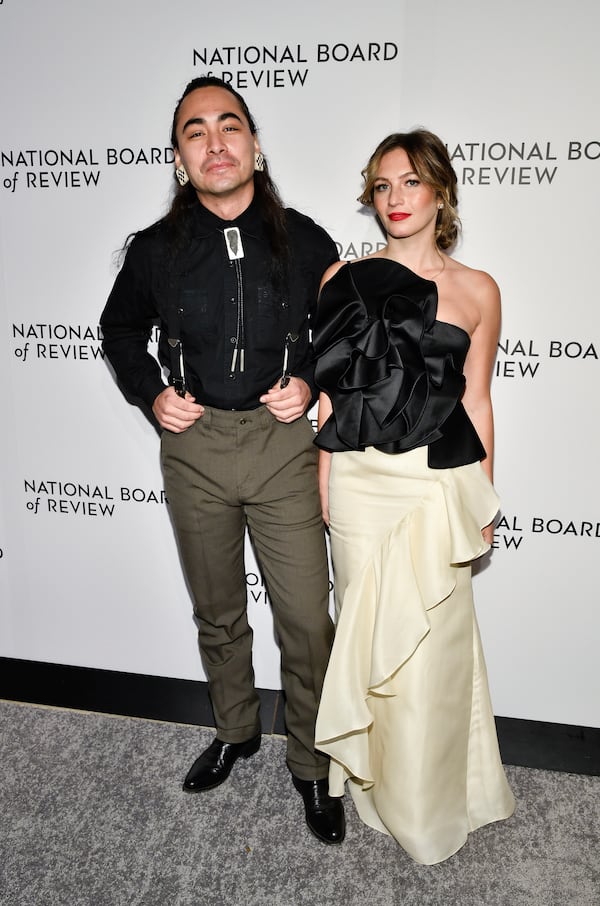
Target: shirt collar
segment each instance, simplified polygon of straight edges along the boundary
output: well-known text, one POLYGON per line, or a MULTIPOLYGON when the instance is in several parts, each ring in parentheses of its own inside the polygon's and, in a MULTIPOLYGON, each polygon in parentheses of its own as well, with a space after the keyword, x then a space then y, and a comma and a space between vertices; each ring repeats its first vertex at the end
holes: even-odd
POLYGON ((237 227, 240 231, 256 238, 264 237, 263 219, 260 213, 258 202, 255 195, 248 207, 234 220, 224 220, 209 210, 199 201, 195 204, 193 212, 193 233, 197 236, 205 236, 216 231, 222 233, 226 228, 237 227))

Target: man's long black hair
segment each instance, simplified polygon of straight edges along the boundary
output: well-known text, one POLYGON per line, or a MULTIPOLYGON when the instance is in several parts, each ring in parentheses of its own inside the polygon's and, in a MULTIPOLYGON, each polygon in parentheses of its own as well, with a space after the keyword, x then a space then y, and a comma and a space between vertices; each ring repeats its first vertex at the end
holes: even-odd
MULTIPOLYGON (((263 169, 254 172, 254 199, 262 216, 265 230, 271 250, 271 277, 276 288, 283 289, 286 285, 289 272, 289 258, 290 254, 285 209, 277 188, 269 173, 267 161, 263 169)), ((197 202, 196 191, 190 182, 183 186, 179 185, 174 175, 176 190, 169 210, 163 221, 168 229, 169 239, 175 250, 181 247, 189 237, 189 226, 192 212, 197 202)), ((183 100, 193 91, 209 87, 223 88, 236 98, 247 121, 252 134, 257 135, 257 127, 245 101, 227 82, 212 76, 202 76, 193 79, 187 85, 175 108, 171 131, 171 141, 173 148, 178 148, 176 132, 178 114, 183 100)))

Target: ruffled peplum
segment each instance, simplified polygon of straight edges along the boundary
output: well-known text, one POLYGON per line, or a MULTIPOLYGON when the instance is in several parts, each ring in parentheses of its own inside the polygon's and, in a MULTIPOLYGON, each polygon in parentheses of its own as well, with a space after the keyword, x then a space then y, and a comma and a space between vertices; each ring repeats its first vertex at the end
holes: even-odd
MULTIPOLYGON (((324 685, 316 727, 316 747, 331 756, 330 789, 331 795, 343 795, 345 779, 356 778, 366 790, 376 781, 370 759, 368 730, 374 719, 368 704, 371 697, 393 697, 404 667, 430 631, 429 611, 442 605, 454 589, 456 581, 454 567, 468 563, 490 549, 482 538, 481 529, 493 519, 498 509, 498 497, 478 462, 461 467, 437 472, 437 481, 428 482, 426 491, 404 517, 390 529, 372 555, 346 587, 336 629, 336 637, 324 685)), ((422 451, 415 451, 402 457, 422 461, 422 451)))

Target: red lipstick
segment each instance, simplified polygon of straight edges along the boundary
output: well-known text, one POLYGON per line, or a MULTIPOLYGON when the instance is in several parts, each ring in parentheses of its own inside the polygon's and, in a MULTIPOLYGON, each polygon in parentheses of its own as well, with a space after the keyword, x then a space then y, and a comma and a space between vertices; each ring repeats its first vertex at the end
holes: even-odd
POLYGON ((389 219, 393 221, 401 221, 406 219, 411 216, 409 213, 401 212, 394 212, 389 215, 389 219))

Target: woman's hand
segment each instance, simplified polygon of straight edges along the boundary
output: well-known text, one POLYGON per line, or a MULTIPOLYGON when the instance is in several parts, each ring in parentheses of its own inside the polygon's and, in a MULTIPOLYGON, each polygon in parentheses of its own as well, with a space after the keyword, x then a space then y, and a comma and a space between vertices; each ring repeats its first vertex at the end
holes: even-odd
POLYGON ((485 542, 491 546, 493 544, 494 534, 494 524, 493 522, 485 526, 482 530, 482 535, 485 542))

